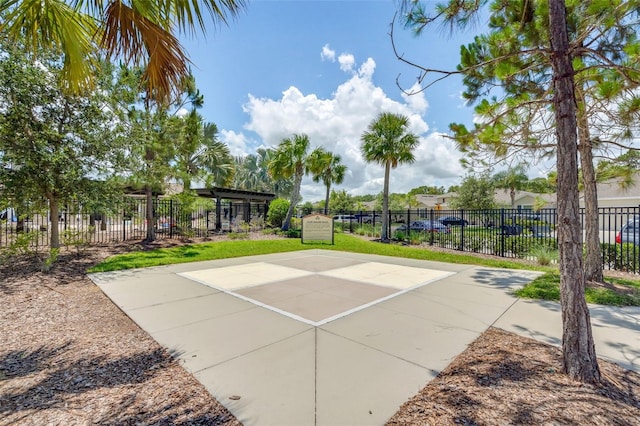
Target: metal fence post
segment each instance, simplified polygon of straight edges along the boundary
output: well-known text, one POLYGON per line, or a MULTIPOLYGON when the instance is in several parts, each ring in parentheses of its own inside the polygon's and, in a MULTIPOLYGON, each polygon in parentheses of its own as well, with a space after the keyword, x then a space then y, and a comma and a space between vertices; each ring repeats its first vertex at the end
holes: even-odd
POLYGON ((500 208, 500 225, 498 229, 499 229, 500 237, 500 253, 501 257, 505 257, 505 233, 503 232, 505 223, 505 212, 504 208, 500 208))
POLYGON ((464 242, 465 236, 465 220, 464 209, 460 209, 460 215, 461 221, 460 226, 461 232, 460 230, 461 236, 460 241, 460 245, 458 249, 462 252, 465 246, 464 242))
MULTIPOLYGON (((429 210, 430 224, 429 226, 433 228, 435 220, 435 212, 433 208, 429 210)), ((430 232, 429 240, 429 244, 432 245, 434 244, 434 229, 431 229, 430 232)))
POLYGON ((173 238, 173 232, 174 216, 173 205, 173 201, 171 198, 169 201, 169 238, 173 238))

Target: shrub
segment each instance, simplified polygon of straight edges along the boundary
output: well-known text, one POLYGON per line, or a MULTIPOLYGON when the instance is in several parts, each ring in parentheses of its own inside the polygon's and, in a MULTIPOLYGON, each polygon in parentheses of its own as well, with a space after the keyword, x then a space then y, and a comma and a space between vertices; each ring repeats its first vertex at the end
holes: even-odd
POLYGON ((524 258, 529 251, 529 240, 520 236, 513 237, 505 237, 505 247, 506 251, 510 251, 513 255, 519 258, 524 258))
POLYGON ((229 232, 227 235, 228 238, 233 240, 240 239, 247 239, 249 236, 249 234, 244 232, 229 232))
POLYGON ((77 254, 80 255, 81 252, 89 246, 89 241, 90 237, 95 230, 95 226, 91 226, 85 231, 81 230, 69 229, 65 229, 61 234, 60 239, 62 244, 69 250, 73 247, 77 250, 77 254))
POLYGON ((295 217, 294 216, 291 220, 290 224, 290 228, 299 229, 301 229, 302 223, 302 219, 295 217))
POLYGON ((31 231, 32 232, 21 232, 17 233, 15 239, 7 246, 1 249, 0 250, 0 261, 5 262, 9 261, 14 257, 32 253, 36 254, 32 248, 32 247, 37 246, 38 240, 40 233, 31 231))
POLYGON ((288 238, 301 238, 301 230, 299 229, 295 229, 291 228, 286 231, 285 236, 288 238))
POLYGON ((414 231, 412 231, 408 234, 407 238, 410 244, 413 245, 420 245, 424 240, 425 235, 422 233, 414 231))
POLYGON ((615 270, 626 271, 638 271, 640 254, 640 248, 631 243, 615 244, 602 243, 601 245, 603 254, 603 259, 604 263, 615 270))
POLYGON ((40 264, 40 268, 43 273, 48 273, 51 269, 57 260, 58 258, 59 252, 59 248, 52 248, 46 257, 42 260, 40 264))
POLYGON ((546 266, 553 262, 558 260, 558 251, 546 244, 537 244, 531 247, 528 254, 536 259, 536 260, 539 265, 546 266))
POLYGON ((481 235, 471 235, 465 237, 463 251, 469 251, 479 253, 477 252, 482 252, 490 246, 489 241, 490 243, 490 238, 485 237, 481 235))
POLYGON ((407 239, 407 235, 405 232, 401 231, 395 231, 394 235, 394 239, 395 239, 399 241, 404 241, 407 239))
POLYGON ((290 204, 287 200, 280 198, 274 200, 270 203, 268 212, 267 216, 267 220, 270 225, 276 227, 282 227, 284 221, 286 217, 290 204))

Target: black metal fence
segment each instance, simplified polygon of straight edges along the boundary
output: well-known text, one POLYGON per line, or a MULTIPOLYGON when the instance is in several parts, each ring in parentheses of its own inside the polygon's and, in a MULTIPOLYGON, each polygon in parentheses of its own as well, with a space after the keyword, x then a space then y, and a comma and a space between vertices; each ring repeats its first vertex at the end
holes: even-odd
MULTIPOLYGON (((462 251, 486 254, 509 258, 527 258, 533 260, 541 256, 548 256, 552 262, 558 246, 557 239, 557 214, 555 209, 530 210, 516 209, 464 210, 409 209, 390 211, 387 235, 393 240, 409 244, 434 246, 462 251)), ((640 272, 640 240, 635 244, 620 241, 619 234, 623 226, 631 220, 640 216, 640 207, 608 207, 599 209, 598 213, 599 225, 598 229, 603 257, 603 268, 622 270, 636 273, 640 272)), ((346 231, 366 235, 380 235, 382 216, 381 212, 364 211, 335 212, 336 226, 346 231)), ((581 209, 581 225, 584 233, 585 212, 581 209)))
MULTIPOLYGON (((243 203, 221 202, 219 216, 215 207, 199 207, 187 210, 178 201, 167 199, 153 199, 153 225, 157 239, 189 237, 203 237, 215 232, 245 231, 261 229, 265 226, 267 206, 263 203, 243 203)), ((146 199, 128 197, 108 212, 88 212, 80 206, 64 206, 59 215, 58 228, 62 245, 81 240, 89 244, 100 244, 144 239, 147 234, 146 199)), ((11 209, 5 209, 0 217, 0 247, 5 247, 13 243, 20 235, 29 234, 29 245, 45 247, 49 244, 51 232, 51 221, 47 212, 31 213, 21 217, 11 209)))
MULTIPOLYGON (((389 211, 388 236, 393 240, 407 244, 436 246, 466 252, 480 253, 509 258, 527 258, 534 259, 544 253, 551 254, 557 249, 557 215, 555 209, 530 210, 512 209, 472 210, 409 209, 389 211)), ((153 225, 157 239, 200 237, 219 232, 259 230, 266 226, 267 206, 263 203, 221 203, 218 212, 215 207, 200 207, 188 210, 177 201, 168 199, 155 199, 153 203, 153 225)), ((108 213, 84 211, 81 206, 65 206, 59 216, 60 241, 63 246, 81 241, 85 244, 100 244, 144 239, 147 234, 146 199, 126 197, 108 213)), ((603 258, 603 268, 640 273, 640 235, 635 243, 620 240, 619 235, 622 227, 633 219, 640 217, 640 207, 608 207, 599 209, 599 234, 603 258)), ((18 217, 11 209, 0 210, 0 248, 11 245, 16 239, 28 234, 30 246, 44 247, 49 245, 51 222, 46 212, 36 213, 18 217)), ((336 229, 371 236, 379 236, 382 220, 382 212, 368 211, 334 212, 336 229)), ((584 231, 584 210, 581 216, 584 231)))

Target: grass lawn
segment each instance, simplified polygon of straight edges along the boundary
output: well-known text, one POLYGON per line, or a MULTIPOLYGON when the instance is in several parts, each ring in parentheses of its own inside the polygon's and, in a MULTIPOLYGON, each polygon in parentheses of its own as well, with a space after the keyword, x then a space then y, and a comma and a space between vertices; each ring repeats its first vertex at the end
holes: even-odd
MULTIPOLYGON (((196 244, 116 255, 91 268, 88 272, 100 272, 192 262, 311 249, 321 249, 389 256, 462 264, 469 264, 499 268, 538 270, 546 273, 515 293, 519 297, 549 300, 559 300, 559 275, 556 268, 536 266, 506 259, 484 258, 463 254, 426 250, 422 248, 372 242, 347 234, 337 233, 335 237, 335 244, 317 243, 302 244, 300 239, 254 240, 235 240, 196 244)), ((611 286, 590 287, 586 289, 585 295, 588 303, 622 306, 640 306, 640 281, 625 280, 608 278, 611 286)))
MULTIPOLYGON (((585 298, 588 303, 618 306, 640 306, 640 281, 606 277, 607 285, 600 285, 596 286, 588 285, 585 290, 585 298)), ((521 289, 514 292, 516 296, 525 298, 560 301, 560 277, 558 271, 553 272, 549 272, 537 278, 521 289)))

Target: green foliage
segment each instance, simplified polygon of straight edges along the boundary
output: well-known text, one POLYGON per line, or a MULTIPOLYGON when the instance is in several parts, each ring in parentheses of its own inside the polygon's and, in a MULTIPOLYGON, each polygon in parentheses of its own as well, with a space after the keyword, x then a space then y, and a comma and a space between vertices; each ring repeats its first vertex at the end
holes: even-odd
POLYGON ((527 181, 524 186, 524 190, 534 193, 542 194, 545 193, 552 193, 556 192, 555 184, 550 181, 546 178, 542 177, 537 177, 527 181))
POLYGON ((469 236, 465 236, 463 249, 466 251, 477 252, 483 252, 488 249, 490 252, 493 251, 493 244, 492 237, 488 237, 480 235, 471 235, 469 236))
POLYGON ((363 236, 375 237, 379 237, 380 235, 380 228, 382 228, 378 225, 374 226, 370 224, 363 224, 355 228, 353 232, 355 234, 363 236))
POLYGON ((451 207, 455 209, 480 210, 485 210, 495 208, 494 197, 494 185, 488 174, 474 175, 470 174, 465 177, 457 192, 457 197, 451 200, 451 207))
POLYGON ((550 265, 552 262, 556 262, 558 260, 559 256, 557 249, 552 249, 549 245, 541 244, 536 244, 529 249, 528 255, 534 257, 539 265, 544 266, 550 265))
POLYGON ((560 297, 560 290, 559 286, 560 280, 560 276, 555 272, 542 275, 531 282, 521 289, 516 290, 514 294, 519 297, 536 299, 557 301, 560 297))
POLYGON ((355 203, 356 202, 362 202, 362 203, 374 201, 376 200, 376 195, 372 194, 366 194, 364 195, 356 195, 352 197, 355 203))
POLYGON ((31 232, 22 232, 17 234, 11 243, 7 246, 0 248, 0 263, 9 263, 17 257, 24 256, 32 256, 38 264, 40 269, 44 273, 48 273, 57 260, 59 255, 59 248, 53 248, 41 254, 40 249, 43 247, 38 245, 38 241, 42 236, 41 232, 29 231, 31 232))
POLYGON ((180 236, 181 240, 184 242, 190 241, 192 239, 196 236, 196 228, 195 230, 192 226, 188 226, 184 227, 184 226, 179 228, 180 236))
POLYGON ((514 207, 514 198, 517 191, 524 189, 528 181, 528 178, 526 174, 526 165, 522 163, 514 167, 511 167, 505 171, 499 172, 495 174, 491 177, 494 188, 504 189, 505 191, 510 193, 511 199, 510 207, 514 207))
POLYGON ((344 190, 336 191, 332 189, 329 201, 329 210, 334 213, 347 212, 351 212, 355 210, 355 203, 353 197, 344 190))
POLYGON ((90 237, 95 231, 95 227, 90 225, 86 230, 78 229, 72 229, 70 228, 63 230, 60 236, 61 242, 69 251, 72 247, 76 249, 78 255, 88 247, 90 241, 90 237))
POLYGON ((335 245, 309 243, 304 245, 294 239, 231 241, 213 242, 149 251, 141 251, 114 256, 91 268, 88 272, 101 272, 125 269, 218 259, 321 248, 331 250, 399 257, 424 260, 440 261, 458 264, 470 264, 481 265, 499 268, 520 269, 537 269, 530 266, 504 259, 484 259, 459 253, 446 253, 429 251, 422 248, 413 248, 391 244, 381 244, 364 240, 359 237, 346 234, 335 234, 335 245))
POLYGON ((300 199, 300 188, 303 177, 310 172, 312 166, 318 166, 311 163, 312 157, 309 153, 310 141, 308 135, 304 134, 295 134, 290 138, 286 138, 282 140, 273 154, 273 158, 269 164, 269 174, 277 178, 293 178, 293 188, 291 195, 289 208, 285 217, 282 223, 282 230, 285 231, 290 227, 290 222, 296 207, 300 199))
POLYGON ((525 258, 530 249, 529 245, 530 243, 529 239, 520 236, 514 236, 512 237, 505 237, 505 250, 511 252, 515 256, 519 258, 525 258))
POLYGON ((44 273, 48 273, 51 269, 57 260, 59 255, 59 248, 52 248, 43 260, 42 260, 40 269, 44 273))
POLYGON ((226 234, 229 239, 232 240, 243 239, 247 239, 249 238, 249 234, 246 232, 237 232, 233 231, 226 234))
MULTIPOLYGON (((415 195, 406 194, 398 193, 390 193, 388 197, 389 207, 389 211, 398 211, 405 210, 409 208, 414 207, 418 205, 415 195)), ((374 209, 381 212, 383 203, 383 194, 379 193, 375 201, 374 209)))
POLYGON ((419 137, 409 131, 409 121, 408 117, 398 114, 382 112, 369 125, 367 129, 361 136, 361 152, 365 160, 369 163, 377 163, 385 168, 383 194, 383 212, 381 239, 387 240, 388 203, 390 178, 390 169, 396 168, 400 164, 411 164, 416 160, 413 151, 419 144, 419 137))
POLYGON ((321 147, 318 147, 309 155, 309 169, 313 176, 313 182, 321 182, 326 186, 325 210, 329 210, 330 200, 330 189, 332 184, 340 184, 343 182, 347 168, 341 161, 341 157, 328 151, 321 147))
POLYGON ((445 188, 442 186, 439 187, 435 186, 431 186, 423 185, 425 186, 421 186, 414 188, 412 188, 408 193, 408 195, 412 195, 427 194, 436 195, 445 194, 445 188))
MULTIPOLYGON (((97 88, 81 97, 72 95, 55 84, 62 78, 60 56, 45 50, 39 52, 37 62, 20 50, 20 46, 3 44, 0 48, 4 53, 0 58, 0 99, 3 105, 0 117, 0 179, 3 185, 1 196, 17 208, 33 204, 54 206, 79 203, 89 208, 110 204, 116 183, 112 176, 122 170, 123 164, 126 127, 120 114, 120 80, 111 78, 112 69, 106 63, 100 68, 104 77, 97 88)), ((57 234, 51 233, 51 246, 58 246, 57 234)))
MULTIPOLYGON (((204 181, 206 187, 217 186, 225 186, 229 184, 233 177, 235 167, 233 158, 227 146, 217 138, 218 130, 214 123, 205 123, 204 118, 196 111, 195 106, 178 124, 178 137, 174 140, 175 156, 173 163, 175 174, 183 183, 184 192, 191 189, 191 181, 196 180, 204 181)), ((191 92, 186 93, 188 100, 193 104, 197 99, 199 92, 193 87, 191 92)))
POLYGON ((285 236, 288 238, 301 238, 301 229, 300 229, 291 228, 286 231, 285 232, 285 236))
POLYGON ((3 263, 11 261, 15 257, 32 253, 32 247, 37 246, 38 239, 40 235, 38 232, 18 232, 10 244, 4 247, 0 248, 0 259, 3 263))
POLYGON ((410 231, 406 238, 407 241, 412 245, 419 245, 424 241, 428 241, 428 238, 426 234, 419 232, 414 231, 410 231))
MULTIPOLYGON (((611 284, 600 287, 587 287, 585 290, 585 299, 589 303, 618 306, 640 306, 640 283, 632 281, 612 278, 606 278, 606 281, 611 284), (614 290, 613 284, 625 288, 626 286, 626 291, 622 292, 614 290)), ((560 297, 560 277, 558 272, 548 272, 532 281, 521 289, 516 290, 514 294, 519 297, 546 300, 559 301, 560 297)))
POLYGON ((309 201, 306 201, 301 207, 302 212, 303 216, 305 216, 311 214, 314 210, 315 209, 313 204, 309 201))
POLYGON ((280 227, 283 225, 283 222, 287 215, 288 210, 290 205, 289 201, 281 198, 277 198, 270 203, 268 212, 267 217, 267 221, 271 226, 280 227))
POLYGON ((603 262, 610 268, 621 271, 638 271, 640 268, 640 248, 632 243, 616 244, 601 243, 601 247, 603 255, 603 262))
POLYGON ((142 82, 145 87, 147 102, 164 103, 173 97, 175 89, 183 86, 188 76, 189 64, 188 56, 178 39, 180 33, 205 32, 205 22, 211 21, 216 25, 226 23, 244 8, 244 2, 232 0, 220 2, 210 2, 206 5, 180 1, 158 2, 149 2, 143 5, 132 2, 121 2, 118 6, 117 17, 108 18, 116 4, 110 1, 89 3, 57 1, 35 2, 0 2, 0 13, 3 18, 3 37, 14 43, 24 40, 31 57, 39 57, 39 47, 44 46, 60 49, 63 55, 59 60, 64 67, 59 78, 67 92, 75 94, 91 91, 102 77, 95 72, 95 64, 105 55, 116 63, 120 60, 146 65, 142 82))

